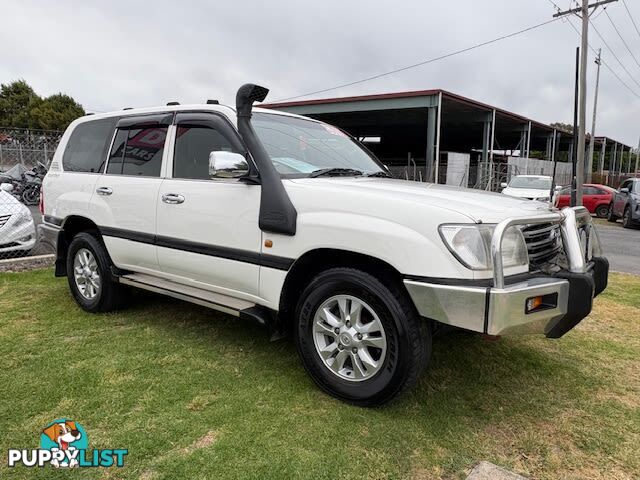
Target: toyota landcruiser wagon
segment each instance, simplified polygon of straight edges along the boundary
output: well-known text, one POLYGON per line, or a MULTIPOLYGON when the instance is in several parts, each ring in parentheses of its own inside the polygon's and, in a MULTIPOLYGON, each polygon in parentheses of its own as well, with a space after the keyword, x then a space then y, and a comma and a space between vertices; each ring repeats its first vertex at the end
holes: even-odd
POLYGON ((65 132, 43 185, 41 234, 57 247, 56 276, 66 276, 75 301, 88 312, 106 312, 123 306, 124 289, 136 286, 266 324, 274 335, 293 334, 303 366, 321 389, 345 401, 366 406, 382 404, 412 385, 429 362, 432 332, 442 324, 491 335, 535 333, 558 339, 590 313, 593 300, 607 285, 608 268, 589 214, 584 208, 555 209, 544 203, 480 191, 392 179, 383 163, 342 130, 309 118, 252 107, 267 96, 267 89, 249 83, 238 90, 235 108, 216 104, 174 105, 87 116, 74 121, 65 132))

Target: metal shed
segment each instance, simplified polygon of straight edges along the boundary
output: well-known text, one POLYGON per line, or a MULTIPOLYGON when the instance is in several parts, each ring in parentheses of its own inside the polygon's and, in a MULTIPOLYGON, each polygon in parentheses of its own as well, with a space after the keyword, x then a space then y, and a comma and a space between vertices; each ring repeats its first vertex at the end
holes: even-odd
MULTIPOLYGON (((511 175, 528 173, 551 174, 553 158, 557 155, 559 160, 556 176, 558 183, 569 183, 571 176, 571 166, 568 162, 571 155, 572 135, 526 117, 440 89, 264 104, 260 106, 308 116, 336 125, 361 140, 377 140, 366 145, 399 177, 417 180, 426 180, 455 185, 496 190, 502 181, 507 181, 511 175)), ((598 137, 595 142, 607 145, 603 137, 598 137)))

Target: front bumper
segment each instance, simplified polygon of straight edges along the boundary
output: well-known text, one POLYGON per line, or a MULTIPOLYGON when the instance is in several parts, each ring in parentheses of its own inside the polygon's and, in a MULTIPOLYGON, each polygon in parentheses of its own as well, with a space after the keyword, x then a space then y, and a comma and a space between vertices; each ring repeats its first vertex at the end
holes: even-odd
POLYGON ((0 231, 0 253, 5 253, 17 251, 29 251, 36 245, 36 231, 33 220, 18 226, 15 225, 15 222, 12 218, 8 223, 4 225, 0 231))
POLYGON ((495 229, 492 253, 495 277, 489 282, 460 281, 412 278, 403 281, 420 315, 449 325, 494 335, 541 333, 550 338, 559 338, 574 327, 591 312, 593 299, 606 288, 609 268, 608 260, 600 255, 587 259, 588 254, 581 245, 580 235, 583 228, 588 225, 587 235, 597 235, 590 227, 590 217, 585 209, 565 209, 557 221, 561 226, 564 248, 569 267, 552 275, 534 274, 523 276, 519 275, 516 280, 504 279, 500 251, 503 232, 511 225, 524 224, 532 220, 526 218, 505 220, 495 229), (536 297, 544 299, 540 307, 528 312, 527 301, 536 297))

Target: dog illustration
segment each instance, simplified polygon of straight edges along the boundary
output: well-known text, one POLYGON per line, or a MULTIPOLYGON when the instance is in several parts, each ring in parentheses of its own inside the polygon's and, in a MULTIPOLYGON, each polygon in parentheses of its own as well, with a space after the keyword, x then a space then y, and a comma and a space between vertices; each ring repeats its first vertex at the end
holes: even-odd
MULTIPOLYGON (((77 449, 69 444, 73 443, 82 437, 82 433, 76 428, 75 422, 71 421, 65 421, 63 422, 55 423, 43 430, 43 433, 50 439, 58 445, 58 448, 51 448, 52 452, 69 450, 70 451, 77 449)), ((67 460, 59 461, 55 459, 50 462, 56 467, 67 467, 71 468, 78 465, 77 459, 72 459, 69 463, 67 460)))

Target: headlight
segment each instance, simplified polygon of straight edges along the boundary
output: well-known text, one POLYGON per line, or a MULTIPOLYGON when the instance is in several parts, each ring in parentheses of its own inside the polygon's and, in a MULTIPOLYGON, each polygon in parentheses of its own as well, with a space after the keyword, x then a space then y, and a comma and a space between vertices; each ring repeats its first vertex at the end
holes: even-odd
MULTIPOLYGON (((439 229, 442 239, 454 256, 465 266, 473 270, 492 270, 491 251, 491 240, 496 225, 474 224, 466 224, 464 225, 441 225, 439 229)), ((504 233, 502 244, 502 260, 504 268, 528 265, 528 256, 526 244, 519 228, 511 227, 504 233)))
POLYGON ((536 198, 537 201, 544 202, 548 202, 550 201, 550 197, 548 196, 546 197, 542 197, 536 198))
POLYGON ((31 221, 32 219, 30 212, 22 212, 18 214, 17 213, 16 219, 13 226, 17 227, 27 223, 31 221))

